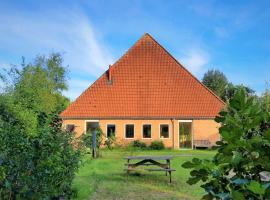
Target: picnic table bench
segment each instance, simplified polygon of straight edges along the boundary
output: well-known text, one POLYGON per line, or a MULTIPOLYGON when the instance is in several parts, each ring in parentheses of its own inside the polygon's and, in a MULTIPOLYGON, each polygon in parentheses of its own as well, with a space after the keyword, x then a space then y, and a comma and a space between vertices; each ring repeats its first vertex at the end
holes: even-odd
POLYGON ((138 167, 145 166, 156 166, 160 168, 144 168, 144 170, 149 171, 163 171, 166 173, 166 177, 169 172, 170 182, 171 184, 171 173, 176 170, 171 168, 170 163, 170 162, 173 157, 174 156, 128 156, 124 158, 128 161, 127 162, 125 165, 127 166, 127 169, 125 169, 129 175, 130 170, 131 171, 137 171, 141 169, 138 167), (137 162, 130 163, 130 161, 135 161, 137 162), (159 162, 161 161, 165 161, 165 163, 159 162))

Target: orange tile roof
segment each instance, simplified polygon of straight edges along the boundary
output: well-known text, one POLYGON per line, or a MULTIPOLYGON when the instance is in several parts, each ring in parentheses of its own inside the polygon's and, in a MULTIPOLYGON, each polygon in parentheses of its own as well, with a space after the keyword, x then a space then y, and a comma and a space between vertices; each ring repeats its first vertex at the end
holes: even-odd
POLYGON ((174 58, 156 41, 150 35, 146 33, 114 64, 111 67, 111 73, 112 83, 108 81, 108 74, 109 70, 102 75, 65 110, 60 114, 64 118, 93 118, 97 119, 106 118, 201 118, 214 118, 224 106, 224 102, 198 80, 174 58))

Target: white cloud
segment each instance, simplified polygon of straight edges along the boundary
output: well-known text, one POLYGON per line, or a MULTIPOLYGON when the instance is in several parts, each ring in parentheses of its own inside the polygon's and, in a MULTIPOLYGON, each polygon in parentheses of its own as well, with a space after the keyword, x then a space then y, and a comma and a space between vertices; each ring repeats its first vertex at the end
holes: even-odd
POLYGON ((70 77, 69 86, 70 90, 65 94, 72 99, 76 98, 85 88, 81 83, 81 82, 76 80, 76 74, 80 74, 85 77, 89 76, 89 84, 92 80, 90 78, 97 77, 102 74, 109 64, 112 64, 113 58, 111 54, 107 50, 105 44, 102 43, 102 37, 94 28, 89 18, 77 9, 63 9, 59 12, 44 9, 42 12, 34 11, 29 13, 17 10, 4 10, 0 12, 0 50, 8 52, 14 56, 26 56, 26 60, 31 60, 36 54, 46 54, 55 51, 64 53, 65 63, 69 65, 69 69, 71 73, 70 77))
POLYGON ((206 69, 209 62, 210 58, 208 53, 200 49, 195 48, 188 50, 181 58, 180 56, 180 60, 185 67, 192 73, 197 76, 202 74, 206 69))

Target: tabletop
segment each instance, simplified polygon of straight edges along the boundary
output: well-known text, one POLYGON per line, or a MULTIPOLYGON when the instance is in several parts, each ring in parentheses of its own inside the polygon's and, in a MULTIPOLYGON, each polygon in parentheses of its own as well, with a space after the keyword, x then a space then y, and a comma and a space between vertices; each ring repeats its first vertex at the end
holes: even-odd
POLYGON ((132 160, 144 160, 148 159, 155 160, 170 160, 174 157, 170 155, 167 155, 163 156, 128 156, 123 159, 132 160))

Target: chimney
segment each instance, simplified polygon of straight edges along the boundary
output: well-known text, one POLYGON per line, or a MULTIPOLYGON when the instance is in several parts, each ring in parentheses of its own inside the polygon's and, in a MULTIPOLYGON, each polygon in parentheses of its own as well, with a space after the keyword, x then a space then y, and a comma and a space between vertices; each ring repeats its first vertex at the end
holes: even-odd
POLYGON ((108 82, 111 83, 112 83, 112 70, 111 65, 109 65, 108 74, 108 82))

